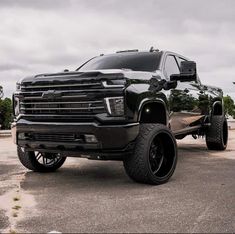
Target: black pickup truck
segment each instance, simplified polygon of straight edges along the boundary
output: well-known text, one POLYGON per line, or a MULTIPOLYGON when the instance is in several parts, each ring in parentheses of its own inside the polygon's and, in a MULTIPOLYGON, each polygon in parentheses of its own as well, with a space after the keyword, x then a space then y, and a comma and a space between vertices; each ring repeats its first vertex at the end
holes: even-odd
POLYGON ((223 150, 227 147, 228 133, 227 121, 224 115, 223 94, 220 88, 202 85, 196 71, 196 63, 178 54, 166 51, 150 49, 150 51, 140 52, 136 50, 121 51, 108 55, 101 55, 91 59, 74 71, 67 72, 41 74, 23 79, 17 83, 17 89, 13 96, 15 121, 12 126, 14 140, 18 147, 18 155, 21 162, 28 169, 40 172, 51 172, 61 167, 67 157, 84 157, 89 159, 106 160, 122 160, 127 173, 134 181, 152 184, 160 184, 168 181, 174 172, 177 161, 177 148, 176 139, 181 139, 188 135, 192 135, 195 139, 199 136, 205 136, 207 146, 209 150, 223 150))

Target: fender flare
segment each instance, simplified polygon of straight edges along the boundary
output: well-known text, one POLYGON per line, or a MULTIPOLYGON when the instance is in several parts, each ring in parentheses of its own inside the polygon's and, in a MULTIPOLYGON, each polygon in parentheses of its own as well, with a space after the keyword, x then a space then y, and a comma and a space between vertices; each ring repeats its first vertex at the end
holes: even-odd
POLYGON ((224 106, 223 99, 219 101, 215 101, 212 105, 211 114, 211 118, 214 114, 214 109, 216 105, 221 105, 222 111, 221 115, 224 115, 224 106))
POLYGON ((165 112, 166 126, 168 126, 169 122, 169 118, 167 105, 166 104, 162 99, 156 98, 145 98, 142 100, 141 101, 137 111, 137 121, 139 122, 141 118, 142 112, 145 105, 149 103, 156 103, 160 104, 164 106, 165 112))

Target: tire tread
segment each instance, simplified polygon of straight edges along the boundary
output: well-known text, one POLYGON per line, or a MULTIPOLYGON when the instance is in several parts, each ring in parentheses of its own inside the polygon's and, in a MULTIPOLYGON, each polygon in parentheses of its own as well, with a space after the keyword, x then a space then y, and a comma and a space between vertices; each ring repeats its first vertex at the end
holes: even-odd
POLYGON ((225 150, 227 145, 224 145, 223 140, 223 125, 225 120, 227 124, 227 122, 224 116, 213 116, 211 120, 211 125, 208 130, 206 134, 206 140, 207 148, 210 150, 225 150))
MULTIPOLYGON (((125 159, 124 162, 124 167, 126 172, 130 178, 137 182, 151 184, 161 184, 166 182, 167 180, 163 182, 164 181, 159 181, 157 182, 153 180, 149 172, 146 168, 145 155, 145 148, 147 147, 148 141, 148 137, 150 133, 150 132, 155 131, 161 130, 170 131, 165 125, 159 124, 141 124, 140 127, 140 131, 139 135, 136 140, 136 146, 133 154, 125 159)), ((175 142, 175 146, 176 148, 176 144, 175 142)), ((177 154, 176 152, 176 156, 177 158, 177 154)), ((173 170, 174 171, 175 167, 173 170)))

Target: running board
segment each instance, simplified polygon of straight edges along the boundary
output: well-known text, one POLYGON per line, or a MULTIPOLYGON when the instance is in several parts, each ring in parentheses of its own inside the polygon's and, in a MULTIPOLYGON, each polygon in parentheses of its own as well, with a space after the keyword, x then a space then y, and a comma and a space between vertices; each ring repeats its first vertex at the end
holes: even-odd
POLYGON ((197 130, 201 129, 203 127, 201 125, 197 125, 197 126, 188 127, 181 130, 173 131, 173 133, 175 136, 180 135, 188 134, 192 133, 197 130))

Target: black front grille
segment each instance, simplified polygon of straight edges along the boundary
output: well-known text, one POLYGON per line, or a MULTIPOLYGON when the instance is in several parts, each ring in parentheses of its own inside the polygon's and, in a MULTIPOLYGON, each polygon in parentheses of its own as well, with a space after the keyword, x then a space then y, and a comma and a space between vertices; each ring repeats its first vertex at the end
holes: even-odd
POLYGON ((102 96, 102 92, 104 88, 102 84, 101 79, 97 79, 97 74, 95 73, 90 76, 92 77, 87 77, 87 75, 76 74, 72 75, 62 75, 64 76, 54 75, 55 76, 50 75, 41 77, 36 77, 34 82, 26 82, 22 85, 21 89, 20 108, 20 113, 22 114, 34 116, 38 119, 38 116, 50 116, 54 115, 61 116, 73 116, 77 115, 86 116, 94 116, 95 114, 104 113, 105 111, 104 99, 102 96))
POLYGON ((95 88, 102 88, 100 73, 96 72, 92 72, 82 73, 76 72, 74 73, 65 73, 51 74, 37 75, 34 80, 33 82, 27 82, 27 81, 23 84, 22 84, 21 88, 23 92, 27 92, 34 91, 32 92, 42 91, 53 90, 66 91, 77 90, 95 88))
POLYGON ((96 114, 105 112, 104 103, 102 98, 102 100, 92 101, 86 100, 88 101, 78 101, 72 100, 74 101, 66 100, 68 101, 61 99, 63 100, 46 100, 42 101, 38 100, 24 100, 20 102, 20 109, 21 113, 26 114, 65 114, 63 115, 70 114, 68 115, 75 114, 96 114))
POLYGON ((35 133, 30 137, 32 141, 33 140, 40 141, 59 142, 74 142, 83 143, 84 141, 83 137, 75 134, 49 134, 35 133))

